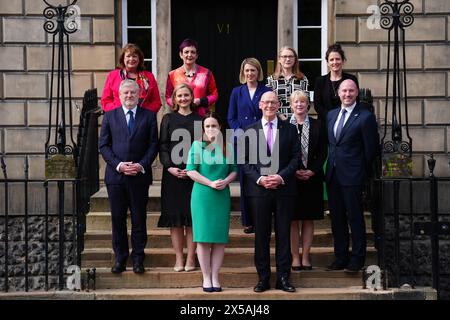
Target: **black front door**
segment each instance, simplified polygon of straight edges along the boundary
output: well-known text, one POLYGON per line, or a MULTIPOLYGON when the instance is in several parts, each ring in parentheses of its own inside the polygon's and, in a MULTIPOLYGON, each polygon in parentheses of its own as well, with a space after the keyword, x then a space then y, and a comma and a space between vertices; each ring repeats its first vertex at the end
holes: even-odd
POLYGON ((240 65, 243 59, 249 57, 255 57, 261 62, 265 79, 267 75, 267 61, 273 61, 277 54, 276 42, 277 26, 277 0, 222 0, 212 1, 196 0, 192 1, 172 0, 171 5, 172 40, 172 70, 182 65, 178 48, 180 43, 186 38, 192 38, 199 42, 199 56, 197 63, 213 71, 216 80, 219 94, 219 99, 216 105, 216 111, 225 123, 230 94, 233 87, 239 85, 239 75, 240 65))

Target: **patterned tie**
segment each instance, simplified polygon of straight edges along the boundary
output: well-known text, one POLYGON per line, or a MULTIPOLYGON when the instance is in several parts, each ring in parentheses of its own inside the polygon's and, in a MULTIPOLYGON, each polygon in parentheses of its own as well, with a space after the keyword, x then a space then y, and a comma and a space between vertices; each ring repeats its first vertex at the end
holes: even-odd
POLYGON ((307 168, 308 154, 309 133, 309 121, 305 121, 302 127, 301 138, 302 158, 302 162, 305 168, 307 168))
POLYGON ((130 109, 128 112, 129 116, 128 127, 129 134, 132 134, 134 127, 135 121, 133 112, 130 109))
POLYGON ((272 152, 273 141, 272 140, 272 122, 269 121, 267 124, 268 125, 267 136, 267 142, 270 153, 272 152))
POLYGON ((345 110, 347 109, 343 109, 341 115, 341 117, 336 130, 336 140, 339 140, 341 133, 344 125, 345 115, 347 111, 345 110))

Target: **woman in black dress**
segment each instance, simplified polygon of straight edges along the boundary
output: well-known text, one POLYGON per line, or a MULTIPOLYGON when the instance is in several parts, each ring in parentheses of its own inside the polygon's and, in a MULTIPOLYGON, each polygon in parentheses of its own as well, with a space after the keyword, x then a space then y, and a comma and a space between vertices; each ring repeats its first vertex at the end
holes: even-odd
POLYGON ((357 78, 351 74, 343 72, 343 66, 346 60, 345 54, 342 48, 339 44, 334 44, 329 46, 325 56, 329 70, 330 70, 328 74, 316 78, 314 92, 314 106, 318 115, 318 119, 321 120, 325 127, 327 114, 329 110, 340 107, 341 103, 338 94, 338 88, 341 82, 347 79, 351 79, 358 85, 357 78))
POLYGON ((301 159, 299 168, 296 172, 298 191, 296 210, 293 215, 291 226, 291 241, 292 269, 296 271, 301 270, 312 270, 312 265, 310 259, 310 249, 312 244, 314 231, 314 220, 323 219, 324 214, 323 191, 323 186, 324 174, 322 169, 326 156, 326 148, 324 132, 321 127, 321 121, 312 118, 308 116, 309 104, 309 96, 308 92, 298 90, 293 92, 290 98, 291 106, 293 114, 290 120, 291 124, 295 125, 297 129, 299 141, 301 142, 301 159), (299 245, 300 241, 302 244, 302 255, 300 260, 299 245), (299 236, 300 228, 300 220, 301 222, 301 237, 299 236))
POLYGON ((192 225, 190 203, 193 181, 187 176, 185 168, 189 150, 194 138, 194 122, 198 120, 201 124, 201 117, 193 112, 193 101, 194 97, 192 88, 186 84, 180 84, 174 90, 172 95, 173 107, 174 112, 164 115, 161 123, 160 134, 160 150, 159 157, 164 168, 161 185, 161 215, 158 222, 158 227, 170 228, 172 244, 176 254, 176 262, 174 268, 175 271, 191 271, 195 269, 195 255, 196 245, 192 241, 192 225), (183 253, 184 241, 184 237, 186 237, 187 253, 186 264, 184 264, 184 257, 183 253), (180 136, 181 130, 178 130, 176 134, 177 140, 172 142, 174 131, 178 129, 185 129, 184 134, 180 136), (172 155, 174 148, 176 152, 172 155))

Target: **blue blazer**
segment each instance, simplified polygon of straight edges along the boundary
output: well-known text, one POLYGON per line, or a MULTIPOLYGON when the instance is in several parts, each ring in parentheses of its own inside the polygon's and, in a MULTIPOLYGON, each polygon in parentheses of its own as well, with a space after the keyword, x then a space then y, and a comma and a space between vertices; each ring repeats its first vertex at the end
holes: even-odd
POLYGON ((128 182, 136 184, 150 185, 152 182, 152 172, 151 165, 156 157, 158 149, 158 140, 157 123, 155 114, 149 110, 138 107, 136 113, 134 131, 129 134, 125 115, 121 107, 104 113, 99 142, 99 149, 107 165, 105 172, 105 184, 120 184, 128 182), (141 164, 145 171, 145 174, 139 173, 135 176, 126 176, 116 170, 119 163, 129 161, 141 164))
POLYGON ((259 102, 263 93, 272 90, 259 82, 252 100, 246 83, 233 89, 230 98, 227 118, 229 126, 234 130, 239 129, 237 128, 243 129, 261 119, 262 117, 262 112, 259 108, 259 102))
POLYGON ((326 173, 326 178, 329 182, 335 173, 341 186, 360 186, 364 184, 370 172, 370 170, 379 146, 377 123, 374 114, 363 108, 362 109, 358 103, 349 117, 342 130, 339 140, 336 140, 333 128, 341 108, 333 109, 328 112, 327 119, 327 126, 329 146, 329 154, 326 173))

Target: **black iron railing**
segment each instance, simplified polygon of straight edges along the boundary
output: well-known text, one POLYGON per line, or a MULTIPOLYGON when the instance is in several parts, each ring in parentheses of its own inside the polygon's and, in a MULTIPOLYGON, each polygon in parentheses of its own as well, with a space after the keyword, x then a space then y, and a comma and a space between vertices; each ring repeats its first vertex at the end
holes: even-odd
POLYGON ((376 218, 374 231, 378 253, 378 264, 386 274, 384 287, 400 287, 407 284, 413 288, 417 286, 431 286, 436 290, 439 299, 444 290, 446 296, 450 296, 450 289, 443 284, 439 279, 449 276, 449 270, 450 252, 440 249, 439 243, 443 240, 450 241, 450 201, 448 195, 450 191, 450 177, 436 177, 432 172, 428 178, 383 178, 375 180, 379 188, 378 195, 381 206, 376 218))
POLYGON ((9 179, 8 174, 7 159, 4 155, 0 158, 2 171, 0 186, 3 190, 4 205, 0 210, 0 235, 0 239, 4 254, 4 260, 0 269, 0 275, 4 284, 0 286, 0 290, 9 291, 11 279, 14 279, 14 290, 48 290, 52 288, 64 289, 67 274, 66 270, 69 265, 81 266, 81 253, 84 247, 84 238, 86 215, 89 211, 90 198, 99 188, 98 135, 98 122, 99 112, 96 89, 86 91, 83 106, 80 116, 80 123, 77 140, 80 152, 76 159, 77 173, 77 179, 60 180, 29 179, 28 159, 26 156, 22 179, 9 179), (30 208, 30 184, 43 190, 44 198, 38 200, 45 203, 44 208, 30 208), (17 203, 23 203, 20 212, 11 212, 11 202, 12 198, 17 203), (62 182, 67 193, 61 194, 58 190, 62 182), (23 192, 16 192, 17 188, 22 188, 23 192), (14 253, 19 247, 21 254, 14 253), (15 232, 10 232, 10 228, 14 228, 15 232), (29 282, 33 277, 33 283, 29 282), (17 282, 23 281, 23 285, 17 282), (15 188, 11 189, 12 184, 15 188))

